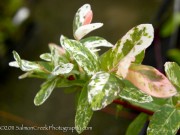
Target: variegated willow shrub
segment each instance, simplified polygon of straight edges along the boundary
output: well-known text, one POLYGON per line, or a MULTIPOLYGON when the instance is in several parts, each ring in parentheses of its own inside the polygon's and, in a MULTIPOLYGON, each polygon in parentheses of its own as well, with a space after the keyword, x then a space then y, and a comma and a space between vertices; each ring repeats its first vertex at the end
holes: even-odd
MULTIPOLYGON (((95 36, 84 38, 83 37, 93 30, 100 28, 103 24, 101 23, 91 23, 93 15, 91 8, 89 4, 85 4, 79 9, 75 15, 73 23, 73 34, 75 39, 70 39, 62 35, 60 38, 60 45, 49 44, 50 52, 48 53, 41 54, 40 57, 43 61, 39 61, 33 62, 21 59, 17 52, 13 51, 15 61, 9 63, 10 66, 19 68, 26 73, 18 77, 21 79, 31 77, 45 79, 45 82, 41 85, 41 89, 36 95, 34 99, 34 104, 37 106, 42 105, 49 97, 55 87, 65 87, 78 88, 78 91, 81 91, 78 101, 75 119, 75 128, 78 133, 82 133, 87 126, 94 112, 95 111, 100 110, 110 104, 116 99, 120 99, 130 103, 131 104, 144 108, 154 112, 154 115, 150 119, 150 123, 147 130, 147 135, 157 135, 161 134, 166 135, 166 134, 171 135, 176 134, 180 125, 179 97, 180 83, 180 68, 175 62, 167 62, 165 65, 165 70, 167 77, 151 66, 143 65, 141 63, 144 57, 146 48, 150 46, 153 40, 154 32, 153 28, 151 24, 141 24, 131 29, 114 45, 101 37, 95 36), (100 56, 98 55, 99 47, 110 47, 109 50, 100 56)), ((127 135, 133 133, 138 134, 145 122, 150 117, 142 112, 130 125, 127 131, 127 135), (139 129, 134 126, 139 124, 139 129)))

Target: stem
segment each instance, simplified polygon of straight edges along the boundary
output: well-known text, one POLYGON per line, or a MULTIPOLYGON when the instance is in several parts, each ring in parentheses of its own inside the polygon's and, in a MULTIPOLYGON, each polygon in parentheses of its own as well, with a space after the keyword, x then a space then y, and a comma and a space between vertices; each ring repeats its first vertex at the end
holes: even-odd
POLYGON ((124 101, 117 99, 119 100, 114 100, 113 103, 119 104, 124 106, 124 107, 128 108, 141 112, 143 112, 149 115, 153 115, 154 112, 140 107, 136 106, 124 101))

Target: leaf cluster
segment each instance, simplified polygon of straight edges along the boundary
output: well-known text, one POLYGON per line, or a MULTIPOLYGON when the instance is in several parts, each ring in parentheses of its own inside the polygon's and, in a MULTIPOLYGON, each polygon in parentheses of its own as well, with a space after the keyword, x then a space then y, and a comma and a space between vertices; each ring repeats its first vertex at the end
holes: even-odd
MULTIPOLYGON (((145 49, 150 46, 153 40, 154 32, 153 28, 151 24, 142 24, 135 27, 130 30, 114 45, 113 45, 102 37, 95 36, 84 38, 83 37, 92 31, 102 26, 102 23, 91 23, 93 15, 91 8, 89 4, 85 4, 76 13, 73 24, 73 34, 75 39, 70 39, 62 35, 60 38, 60 45, 50 44, 49 43, 50 53, 41 54, 40 57, 43 61, 37 61, 33 62, 21 59, 17 52, 13 51, 15 61, 9 63, 10 66, 19 68, 26 73, 19 77, 20 79, 28 77, 32 77, 45 79, 45 82, 41 86, 41 88, 34 98, 34 103, 38 106, 44 103, 48 99, 55 87, 68 87, 73 88, 78 87, 81 92, 78 101, 75 119, 75 128, 78 133, 82 133, 87 126, 94 112, 102 109, 113 102, 116 99, 122 99, 132 104, 155 112, 150 121, 148 129, 148 134, 158 135, 162 133, 170 135, 176 133, 179 128, 180 122, 179 104, 180 76, 180 67, 175 63, 169 62, 165 64, 165 69, 167 77, 153 67, 141 64, 145 54, 145 49), (98 52, 102 46, 111 48, 99 57, 98 52)), ((145 114, 140 114, 133 122, 128 129, 127 134, 129 134, 133 132, 138 134, 149 116, 145 114)))

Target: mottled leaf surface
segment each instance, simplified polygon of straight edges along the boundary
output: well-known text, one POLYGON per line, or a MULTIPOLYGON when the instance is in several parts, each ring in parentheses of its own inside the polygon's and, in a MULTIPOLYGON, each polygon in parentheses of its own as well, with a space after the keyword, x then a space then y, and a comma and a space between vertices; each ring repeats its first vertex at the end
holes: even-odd
MULTIPOLYGON (((131 59, 130 61, 134 61, 135 61, 136 57, 149 46, 152 42, 154 36, 154 32, 153 28, 151 24, 142 24, 133 28, 129 31, 126 34, 126 35, 121 38, 116 44, 113 48, 103 54, 101 57, 102 68, 107 71, 115 71, 121 68, 121 66, 119 66, 119 64, 122 60, 125 61, 129 61, 129 60, 126 59, 131 59)), ((131 62, 127 63, 124 62, 125 65, 123 66, 129 67, 129 66, 131 62)), ((121 72, 118 73, 121 74, 121 72)))
POLYGON ((180 67, 177 63, 173 62, 166 62, 165 65, 165 71, 168 78, 176 87, 178 87, 179 92, 180 90, 180 67))
POLYGON ((122 89, 123 85, 120 79, 115 76, 112 74, 106 72, 100 71, 93 75, 93 76, 90 81, 88 85, 88 100, 91 105, 92 109, 95 110, 99 110, 105 107, 109 104, 115 99, 119 97, 120 90, 122 89))
POLYGON ((145 55, 145 50, 142 51, 142 52, 137 55, 136 54, 135 61, 132 63, 141 64, 142 63, 145 55))
POLYGON ((24 60, 21 59, 19 55, 16 51, 13 51, 13 55, 15 60, 17 61, 15 62, 10 62, 10 64, 8 65, 15 67, 21 67, 19 68, 23 71, 26 71, 39 70, 40 68, 38 64, 37 63, 24 60))
MULTIPOLYGON (((84 4, 83 6, 79 8, 75 15, 73 22, 73 33, 75 33, 75 32, 79 27, 83 26, 83 25, 85 21, 86 17, 89 13, 92 14, 91 6, 88 4, 84 4)), ((89 21, 90 24, 92 19, 92 17, 89 21)))
POLYGON ((177 92, 175 88, 171 83, 164 75, 154 68, 150 66, 141 65, 137 64, 132 64, 131 67, 130 67, 127 75, 126 78, 128 80, 132 83, 138 88, 144 92, 152 96, 162 98, 167 98, 175 95, 177 92))
POLYGON ((75 39, 79 40, 92 31, 97 29, 103 26, 103 23, 91 23, 93 24, 84 25, 78 28, 74 34, 75 39))
POLYGON ((64 64, 64 63, 59 64, 61 65, 56 66, 52 72, 53 75, 61 75, 59 74, 63 75, 61 74, 67 74, 71 72, 74 66, 73 64, 69 63, 64 64))
POLYGON ((113 47, 113 45, 109 42, 103 38, 102 37, 92 36, 93 37, 89 37, 81 40, 81 43, 94 52, 98 51, 100 50, 95 48, 99 47, 113 47))
POLYGON ((80 96, 78 102, 76 114, 75 119, 75 126, 76 130, 79 134, 83 132, 84 128, 85 130, 88 125, 89 121, 90 121, 93 114, 93 112, 90 105, 88 101, 87 88, 87 83, 83 88, 80 96))
POLYGON ((37 107, 38 106, 44 103, 50 95, 55 87, 56 85, 57 79, 54 78, 52 79, 47 80, 45 83, 43 83, 40 90, 36 95, 34 99, 34 103, 37 107))
POLYGON ((165 105, 163 106, 157 111, 156 111, 150 121, 150 123, 147 131, 147 135, 176 135, 177 132, 180 126, 180 112, 174 107, 169 105, 165 105))
POLYGON ((124 80, 123 82, 125 85, 121 91, 119 95, 120 97, 124 99, 132 102, 143 103, 149 102, 153 101, 152 97, 142 92, 136 87, 131 83, 128 81, 124 80))
POLYGON ((51 61, 52 59, 52 57, 50 53, 43 53, 45 54, 41 54, 40 57, 41 59, 47 61, 51 61))
POLYGON ((55 67, 61 64, 62 63, 68 63, 68 61, 65 55, 65 50, 59 46, 55 44, 51 43, 50 45, 49 43, 49 47, 51 51, 51 60, 54 66, 55 67))
POLYGON ((90 24, 92 20, 93 16, 93 11, 92 13, 91 6, 88 4, 83 5, 81 8, 79 8, 75 15, 73 23, 73 30, 74 38, 78 40, 79 40, 92 31, 99 28, 104 24, 100 23, 96 23, 90 24))
POLYGON ((131 134, 136 135, 140 135, 140 133, 142 129, 144 126, 144 125, 148 119, 148 115, 143 113, 140 113, 133 121, 129 126, 126 132, 126 135, 133 135, 131 134))
POLYGON ((92 75, 99 70, 99 61, 97 61, 89 50, 84 45, 77 41, 73 40, 71 40, 63 36, 62 35, 60 40, 61 44, 71 56, 75 59, 79 66, 83 68, 85 72, 89 75, 92 75))

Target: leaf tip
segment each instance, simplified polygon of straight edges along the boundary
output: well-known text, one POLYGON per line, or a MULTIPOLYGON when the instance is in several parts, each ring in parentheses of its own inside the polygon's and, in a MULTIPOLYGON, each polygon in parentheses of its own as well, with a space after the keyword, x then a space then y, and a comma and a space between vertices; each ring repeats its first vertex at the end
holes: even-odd
POLYGON ((37 94, 34 99, 34 102, 35 106, 39 106, 43 104, 43 102, 39 102, 37 94))

